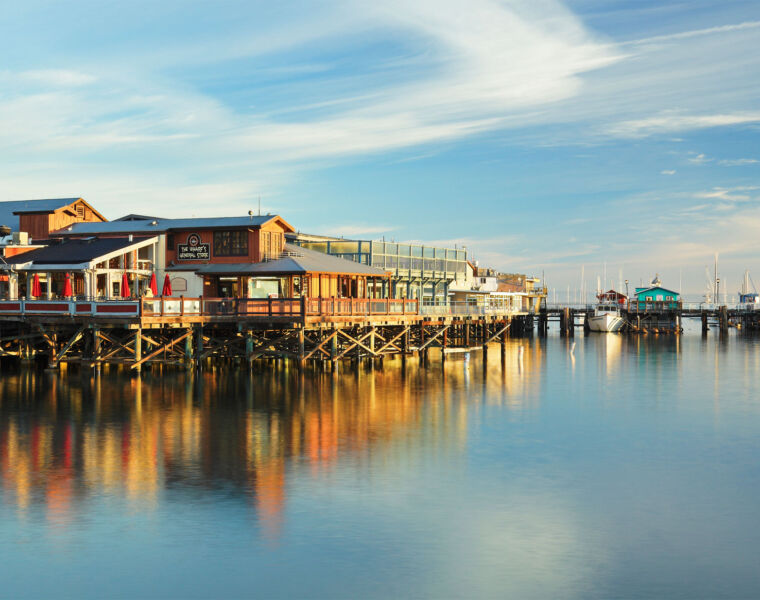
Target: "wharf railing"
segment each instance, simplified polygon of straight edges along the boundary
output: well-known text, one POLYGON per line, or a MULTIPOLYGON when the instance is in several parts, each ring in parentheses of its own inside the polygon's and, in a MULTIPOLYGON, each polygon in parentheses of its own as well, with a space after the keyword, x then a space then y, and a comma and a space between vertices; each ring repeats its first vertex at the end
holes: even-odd
POLYGON ((0 315, 104 316, 125 317, 145 316, 150 317, 211 316, 252 317, 353 316, 388 315, 419 315, 418 301, 413 299, 298 298, 212 298, 190 297, 153 297, 147 298, 116 300, 92 299, 85 300, 77 299, 33 300, 22 299, 0 300, 0 315))
POLYGON ((419 315, 417 300, 401 299, 312 298, 142 298, 142 316, 182 316, 187 315, 210 316, 268 317, 340 316, 401 315, 419 315))
POLYGON ((451 302, 447 304, 441 304, 425 303, 420 309, 420 314, 434 316, 458 315, 467 316, 518 314, 529 314, 537 312, 520 307, 505 304, 495 305, 478 305, 465 302, 451 302))

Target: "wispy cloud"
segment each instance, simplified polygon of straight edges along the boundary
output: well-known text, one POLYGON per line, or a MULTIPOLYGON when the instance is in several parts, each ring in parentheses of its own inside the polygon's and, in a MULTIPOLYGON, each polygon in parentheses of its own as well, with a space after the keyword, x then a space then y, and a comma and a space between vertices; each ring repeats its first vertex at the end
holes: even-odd
POLYGON ((741 158, 739 159, 723 159, 718 161, 718 164, 722 166, 742 166, 756 164, 760 163, 760 160, 755 159, 751 158, 741 158))
POLYGON ((727 33, 760 28, 760 21, 749 21, 741 23, 719 26, 694 30, 686 31, 663 35, 643 38, 622 42, 621 45, 633 45, 648 44, 654 42, 668 42, 710 35, 727 33))
POLYGON ((663 170, 660 172, 662 175, 666 175, 671 176, 676 174, 676 170, 663 170))
POLYGON ((716 187, 709 191, 696 193, 693 197, 705 199, 715 199, 736 202, 745 202, 753 199, 755 197, 745 192, 757 191, 759 188, 756 186, 740 186, 738 187, 726 188, 716 187))
POLYGON ((606 130, 610 135, 633 138, 639 138, 654 135, 690 130, 726 126, 760 123, 760 112, 743 112, 745 113, 719 114, 685 115, 673 113, 665 113, 655 116, 621 122, 611 126, 606 130))
POLYGON ((708 163, 713 161, 713 158, 707 157, 704 153, 700 153, 688 159, 688 163, 689 162, 693 164, 700 165, 708 163))

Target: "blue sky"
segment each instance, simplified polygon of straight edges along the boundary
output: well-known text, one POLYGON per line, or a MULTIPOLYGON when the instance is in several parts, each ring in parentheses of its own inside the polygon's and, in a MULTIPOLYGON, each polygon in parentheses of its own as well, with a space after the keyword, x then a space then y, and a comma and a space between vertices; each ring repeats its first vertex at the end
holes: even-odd
POLYGON ((722 277, 733 292, 746 267, 760 275, 757 249, 760 229, 760 3, 752 1, 544 0, 443 0, 346 2, 96 2, 7 4, 0 25, 4 48, 0 71, 0 173, 3 199, 82 195, 111 218, 127 212, 194 215, 243 214, 261 198, 264 211, 278 212, 302 231, 465 245, 481 263, 509 271, 545 272, 550 287, 579 287, 582 266, 590 288, 607 263, 608 278, 648 279, 657 271, 668 285, 697 293, 705 287, 705 268, 719 251, 722 277))

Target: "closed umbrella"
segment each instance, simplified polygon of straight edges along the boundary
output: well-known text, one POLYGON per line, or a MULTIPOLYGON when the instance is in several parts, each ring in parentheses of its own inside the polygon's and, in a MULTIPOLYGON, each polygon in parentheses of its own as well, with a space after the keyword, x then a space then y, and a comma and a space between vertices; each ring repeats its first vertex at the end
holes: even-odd
POLYGON ((37 297, 41 297, 41 288, 39 276, 36 272, 33 277, 31 290, 32 296, 37 297))
POLYGON ((63 295, 65 297, 71 297, 73 294, 71 281, 70 274, 67 272, 65 276, 63 295))
POLYGON ((150 279, 149 288, 153 296, 157 296, 158 295, 157 290, 157 282, 155 272, 153 272, 150 279))
POLYGON ((162 294, 162 296, 171 296, 172 294, 172 289, 170 279, 168 274, 166 274, 163 285, 162 294))
POLYGON ((121 296, 125 298, 130 297, 130 291, 128 278, 126 272, 124 272, 122 277, 121 288, 121 296))

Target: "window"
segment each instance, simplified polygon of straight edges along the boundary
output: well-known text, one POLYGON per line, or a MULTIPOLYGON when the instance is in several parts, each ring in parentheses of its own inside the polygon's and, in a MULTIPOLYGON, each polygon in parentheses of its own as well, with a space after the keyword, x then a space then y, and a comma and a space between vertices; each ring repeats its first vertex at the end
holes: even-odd
POLYGON ((214 256, 246 256, 248 253, 248 234, 247 230, 240 230, 236 231, 214 231, 214 256))

